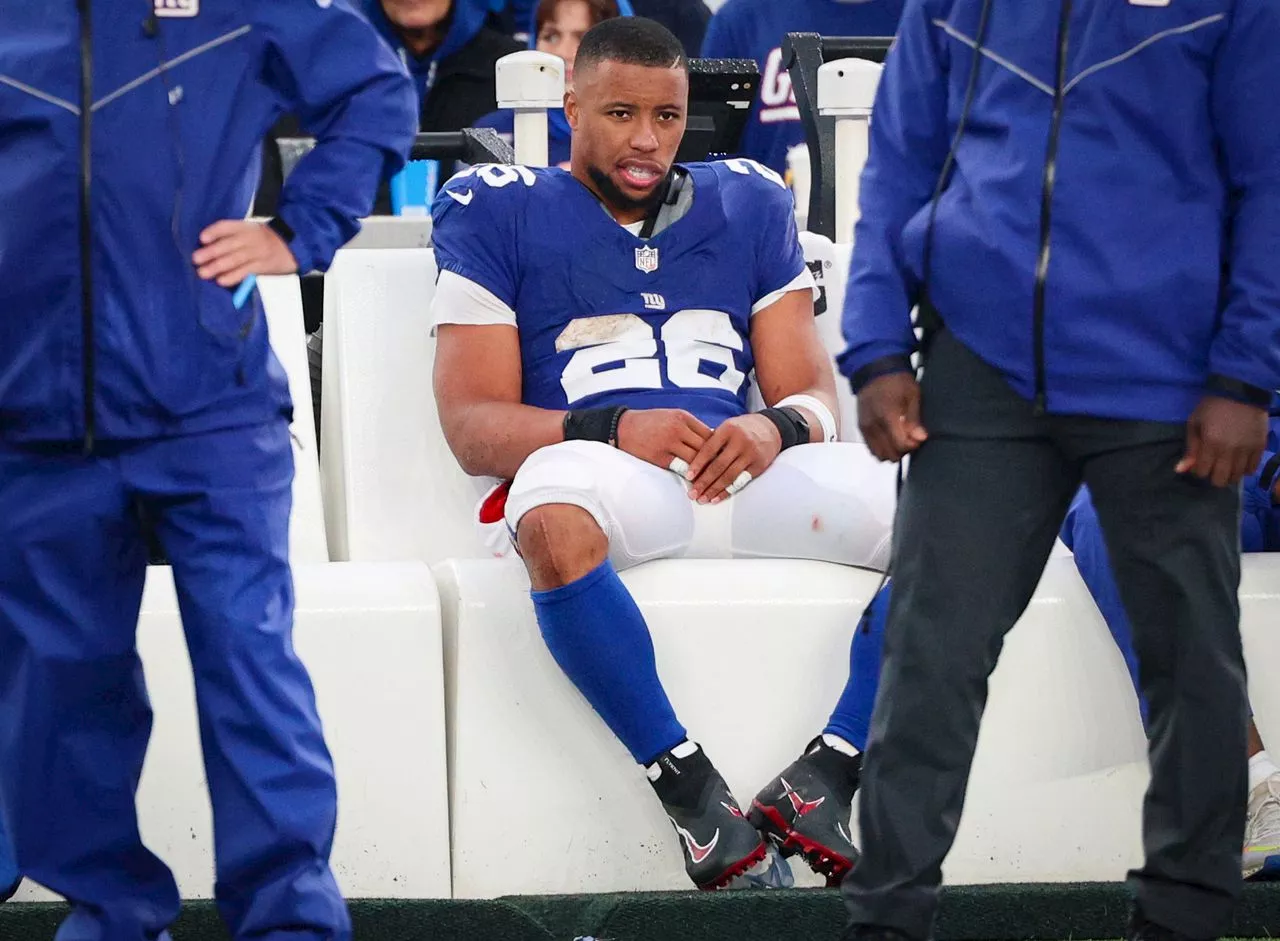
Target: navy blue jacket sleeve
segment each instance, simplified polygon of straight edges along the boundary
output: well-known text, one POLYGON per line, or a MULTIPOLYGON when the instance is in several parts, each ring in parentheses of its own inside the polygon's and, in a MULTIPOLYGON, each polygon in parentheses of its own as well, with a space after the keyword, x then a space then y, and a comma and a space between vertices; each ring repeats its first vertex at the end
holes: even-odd
POLYGON ((1269 390, 1280 388, 1280 97, 1280 5, 1273 0, 1236 0, 1230 13, 1231 22, 1214 61, 1211 108, 1232 211, 1228 242, 1230 247, 1228 292, 1220 326, 1210 349, 1210 373, 1269 390))
MULTIPOLYGON (((908 355, 916 345, 909 314, 914 303, 914 281, 901 250, 901 235, 909 220, 929 204, 949 148, 948 93, 948 58, 938 39, 942 32, 933 25, 927 0, 908 0, 894 45, 887 58, 874 105, 874 119, 870 125, 869 154, 860 185, 860 219, 856 227, 842 322, 846 348, 837 359, 841 373, 849 378, 879 359, 908 355)), ((837 241, 848 237, 847 233, 837 233, 837 241)))
POLYGON ((317 147, 300 162, 283 186, 278 215, 295 234, 290 246, 301 272, 327 268, 335 252, 358 232, 360 219, 370 212, 379 183, 402 167, 417 130, 416 97, 405 67, 347 0, 257 0, 251 6, 256 27, 265 33, 267 48, 264 79, 282 98, 287 108, 300 116, 303 127, 317 138, 317 147))

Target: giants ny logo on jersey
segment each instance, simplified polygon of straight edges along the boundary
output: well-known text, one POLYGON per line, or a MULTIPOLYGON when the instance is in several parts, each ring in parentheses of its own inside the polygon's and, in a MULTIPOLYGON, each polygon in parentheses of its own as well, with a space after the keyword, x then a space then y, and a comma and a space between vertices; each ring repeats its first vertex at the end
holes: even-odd
POLYGON ((180 18, 188 18, 197 16, 199 12, 199 0, 154 0, 154 12, 157 17, 180 18))
POLYGON ((760 103, 759 120, 764 124, 768 124, 799 120, 800 116, 790 75, 783 67, 782 48, 775 48, 768 55, 760 89, 760 103))

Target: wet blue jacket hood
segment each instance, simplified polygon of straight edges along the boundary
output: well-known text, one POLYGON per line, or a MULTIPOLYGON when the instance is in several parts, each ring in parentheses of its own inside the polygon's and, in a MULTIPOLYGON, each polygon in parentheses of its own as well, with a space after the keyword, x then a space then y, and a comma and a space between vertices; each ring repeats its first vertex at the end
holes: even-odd
POLYGON ((404 68, 347 0, 313 3, 201 0, 194 16, 158 17, 154 38, 146 35, 133 0, 95 0, 82 15, 73 0, 0 0, 0 139, 5 156, 0 183, 0 440, 148 439, 256 423, 289 412, 285 374, 271 353, 261 303, 255 293, 241 311, 233 308, 231 291, 199 279, 190 258, 204 229, 218 220, 246 218, 258 180, 262 142, 280 114, 297 113, 319 141, 283 186, 278 210, 300 270, 324 269, 370 210, 379 180, 401 166, 417 129, 414 95, 404 68), (82 67, 88 64, 91 108, 81 98, 82 67), (80 214, 86 176, 89 213, 80 214))

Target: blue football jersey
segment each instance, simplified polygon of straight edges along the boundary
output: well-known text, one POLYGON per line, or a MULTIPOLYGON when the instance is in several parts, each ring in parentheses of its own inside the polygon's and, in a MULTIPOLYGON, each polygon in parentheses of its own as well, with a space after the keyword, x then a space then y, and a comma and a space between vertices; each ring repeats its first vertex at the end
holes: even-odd
POLYGON ((761 69, 760 89, 740 145, 741 154, 765 164, 779 173, 785 173, 787 150, 806 141, 789 73, 782 65, 781 41, 788 32, 813 32, 832 37, 873 37, 894 36, 905 0, 729 0, 712 19, 703 43, 702 56, 710 58, 743 58, 755 60, 761 69))
POLYGON ((790 194, 777 175, 750 160, 684 165, 693 200, 687 213, 646 241, 614 221, 591 191, 565 170, 487 165, 464 171, 445 184, 433 206, 433 243, 438 267, 478 284, 515 312, 521 347, 524 403, 553 410, 613 406, 686 409, 711 427, 747 411, 748 380, 754 364, 749 338, 753 308, 806 274, 790 194))

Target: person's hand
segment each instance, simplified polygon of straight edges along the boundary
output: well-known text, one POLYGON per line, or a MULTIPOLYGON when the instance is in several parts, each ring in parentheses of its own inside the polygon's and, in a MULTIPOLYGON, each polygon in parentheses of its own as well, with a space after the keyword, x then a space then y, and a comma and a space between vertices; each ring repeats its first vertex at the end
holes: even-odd
POLYGON ((880 376, 867 383, 857 394, 857 402, 859 426, 866 443, 873 454, 882 461, 897 462, 927 440, 928 434, 920 422, 920 386, 911 373, 900 372, 880 376))
POLYGON ((291 274, 297 272, 297 262, 288 246, 276 232, 264 224, 255 222, 223 220, 210 226, 200 234, 201 247, 191 256, 201 279, 210 280, 225 288, 233 288, 251 275, 278 275, 291 274))
POLYGON ((782 442, 780 431, 768 418, 758 414, 747 414, 727 420, 710 435, 691 464, 685 478, 691 482, 690 497, 700 503, 718 503, 734 491, 729 491, 745 470, 753 478, 758 477, 775 461, 781 450, 782 442))
POLYGON ((679 409, 632 409, 622 414, 617 431, 617 445, 619 449, 665 470, 671 470, 673 461, 678 459, 686 466, 694 460, 703 444, 711 434, 710 429, 692 414, 679 409))
POLYGON ((1219 487, 1234 486, 1256 469, 1266 442, 1269 415, 1265 409, 1208 394, 1202 399, 1188 422, 1186 453, 1176 467, 1177 474, 1190 473, 1219 487))

